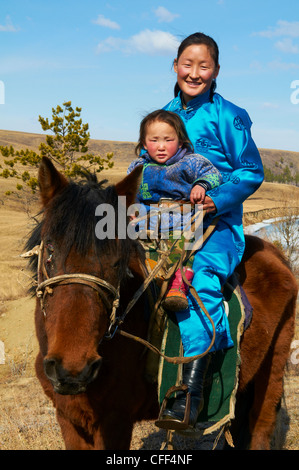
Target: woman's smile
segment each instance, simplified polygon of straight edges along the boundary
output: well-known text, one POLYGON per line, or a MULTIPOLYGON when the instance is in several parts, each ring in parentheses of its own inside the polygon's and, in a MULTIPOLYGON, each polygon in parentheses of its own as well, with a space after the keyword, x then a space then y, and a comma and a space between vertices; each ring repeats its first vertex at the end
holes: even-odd
POLYGON ((219 70, 219 66, 216 66, 208 48, 206 45, 192 45, 187 47, 177 60, 174 63, 174 69, 177 74, 177 81, 182 93, 185 104, 197 96, 206 92, 210 89, 213 80, 217 77, 219 70))

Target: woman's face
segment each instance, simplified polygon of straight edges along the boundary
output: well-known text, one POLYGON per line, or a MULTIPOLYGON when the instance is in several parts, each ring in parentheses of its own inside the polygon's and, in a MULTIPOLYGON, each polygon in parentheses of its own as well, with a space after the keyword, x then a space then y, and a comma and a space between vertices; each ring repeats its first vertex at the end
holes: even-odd
POLYGON ((174 61, 174 69, 177 74, 177 81, 183 95, 184 102, 187 103, 195 97, 204 93, 210 89, 212 82, 217 76, 219 72, 220 65, 216 66, 208 47, 205 44, 199 45, 194 44, 187 47, 180 56, 179 59, 174 61))

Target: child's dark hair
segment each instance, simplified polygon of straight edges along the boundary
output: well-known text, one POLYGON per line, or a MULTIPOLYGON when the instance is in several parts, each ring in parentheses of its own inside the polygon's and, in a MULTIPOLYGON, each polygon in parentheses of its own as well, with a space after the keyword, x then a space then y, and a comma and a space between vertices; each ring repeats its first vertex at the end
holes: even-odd
MULTIPOLYGON (((206 45, 208 48, 212 58, 213 58, 215 64, 215 68, 219 66, 219 49, 217 44, 214 39, 208 36, 203 33, 197 32, 192 34, 183 40, 180 45, 178 49, 177 57, 177 61, 186 48, 192 45, 206 45)), ((213 96, 216 89, 216 81, 214 78, 210 91, 210 101, 213 102, 213 96)), ((176 83, 174 90, 175 97, 177 96, 180 90, 178 83, 176 83)))
POLYGON ((178 137, 180 144, 182 144, 182 148, 185 148, 193 153, 193 146, 189 138, 184 124, 180 117, 175 113, 161 109, 159 109, 149 114, 143 118, 140 125, 139 140, 135 150, 136 155, 139 155, 144 146, 147 129, 148 125, 152 123, 157 121, 164 122, 168 124, 173 127, 178 137))

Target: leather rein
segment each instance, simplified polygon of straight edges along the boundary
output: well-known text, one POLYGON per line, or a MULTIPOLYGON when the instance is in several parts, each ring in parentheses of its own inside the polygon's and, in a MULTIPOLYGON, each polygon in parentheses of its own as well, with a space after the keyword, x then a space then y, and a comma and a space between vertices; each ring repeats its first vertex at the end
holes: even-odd
MULTIPOLYGON (((177 241, 173 243, 170 249, 161 255, 160 259, 155 267, 150 274, 146 273, 146 277, 144 281, 128 304, 123 314, 117 316, 117 312, 120 302, 120 283, 116 288, 108 282, 98 277, 82 273, 72 273, 49 277, 43 261, 44 244, 42 240, 40 245, 35 246, 33 249, 21 255, 22 258, 29 258, 37 254, 38 258, 36 297, 40 299, 41 309, 46 319, 45 300, 47 295, 52 295, 53 291, 53 287, 60 285, 81 284, 89 287, 97 291, 104 303, 108 311, 110 310, 110 323, 106 332, 103 338, 108 339, 112 339, 116 332, 128 338, 135 340, 161 356, 168 362, 175 364, 189 363, 207 354, 214 344, 215 338, 215 329, 214 324, 206 309, 193 286, 187 280, 182 269, 183 256, 179 263, 175 264, 169 272, 163 286, 167 286, 168 282, 176 269, 180 269, 184 280, 189 287, 192 294, 208 318, 212 325, 213 335, 210 345, 204 353, 195 356, 185 357, 172 357, 166 356, 160 352, 160 350, 144 339, 128 333, 118 328, 124 321, 127 315, 139 298, 146 290, 157 274, 174 248, 177 241), (106 292, 112 294, 113 298, 112 303, 108 301, 106 292), (41 272, 46 279, 41 282, 41 272)), ((214 223, 209 226, 202 238, 202 244, 214 229, 219 219, 215 219, 214 223)), ((155 309, 156 309, 163 296, 163 291, 156 302, 155 309)))

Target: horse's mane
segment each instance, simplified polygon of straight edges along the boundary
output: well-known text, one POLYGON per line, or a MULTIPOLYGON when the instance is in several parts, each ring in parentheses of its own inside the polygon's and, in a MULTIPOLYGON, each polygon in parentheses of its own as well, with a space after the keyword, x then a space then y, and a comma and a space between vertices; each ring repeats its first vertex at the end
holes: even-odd
MULTIPOLYGON (((42 219, 33 230, 26 244, 26 250, 30 250, 35 246, 40 244, 42 236, 45 242, 50 243, 52 239, 59 243, 59 251, 65 261, 72 247, 76 249, 79 254, 85 256, 91 248, 94 252, 100 261, 102 256, 118 251, 120 254, 120 259, 119 268, 121 277, 125 276, 126 269, 133 246, 136 243, 128 238, 118 240, 105 238, 107 239, 100 240, 96 237, 95 228, 99 218, 95 216, 96 207, 101 204, 109 204, 114 208, 115 216, 115 223, 116 239, 118 234, 117 230, 118 224, 118 196, 114 185, 105 186, 106 180, 99 182, 97 180, 96 175, 85 172, 84 179, 77 183, 72 181, 65 187, 61 193, 54 197, 40 215, 42 219)), ((37 260, 35 256, 30 265, 32 270, 36 272, 37 266, 37 260)))

